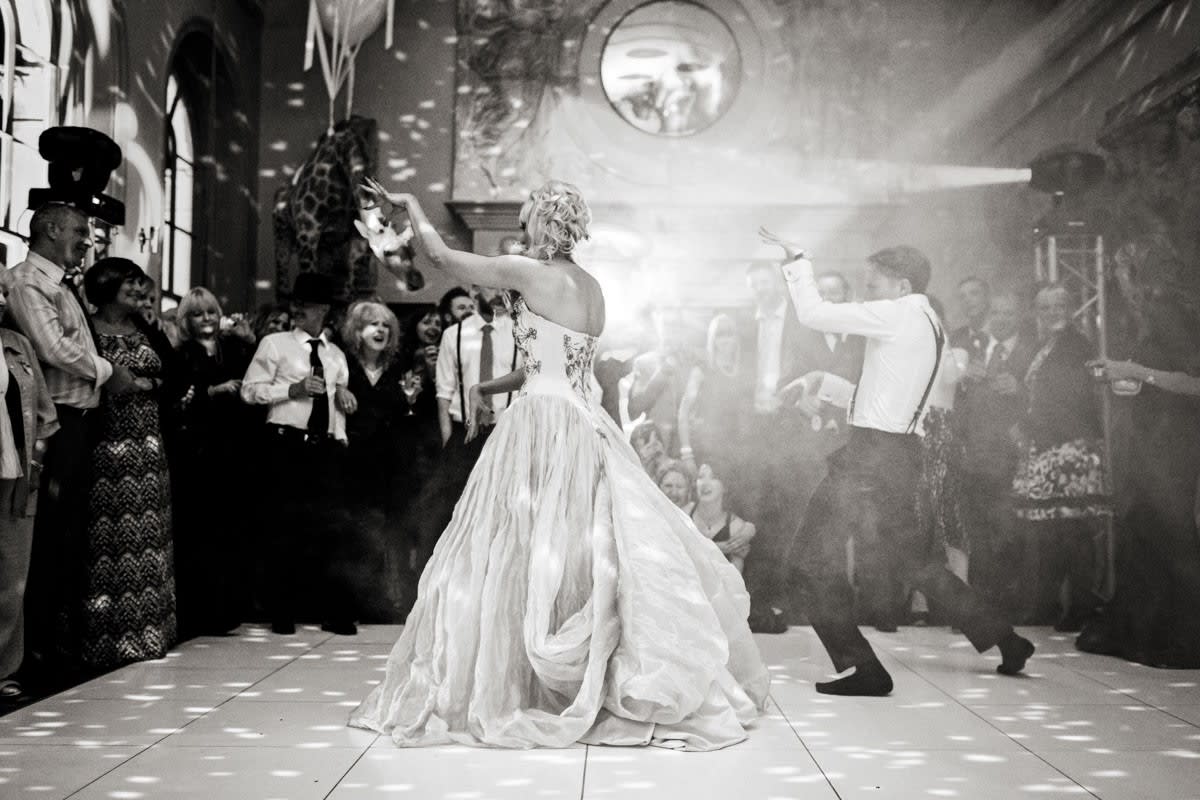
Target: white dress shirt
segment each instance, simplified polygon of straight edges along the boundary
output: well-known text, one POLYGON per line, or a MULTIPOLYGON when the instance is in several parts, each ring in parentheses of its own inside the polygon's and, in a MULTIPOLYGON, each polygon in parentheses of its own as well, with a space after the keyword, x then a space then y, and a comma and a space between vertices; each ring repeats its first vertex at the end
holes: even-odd
POLYGON ((1012 354, 1017 342, 1018 336, 1015 334, 1007 339, 1002 341, 998 340, 995 336, 989 334, 984 360, 985 365, 990 363, 993 355, 997 347, 1003 344, 1002 359, 1006 359, 1012 354))
MULTIPOLYGON (((250 404, 270 405, 267 423, 306 430, 314 399, 307 397, 297 400, 289 397, 289 387, 311 375, 311 336, 298 328, 288 332, 273 333, 263 338, 245 375, 241 389, 242 400, 250 404)), ((341 442, 347 442, 344 414, 338 409, 334 399, 336 388, 347 386, 349 374, 347 361, 341 350, 322 334, 318 353, 323 367, 329 416, 329 434, 341 442)))
POLYGON ((837 346, 845 341, 846 338, 846 334, 825 333, 823 334, 827 347, 831 353, 836 352, 837 346))
MULTIPOLYGON (((458 339, 461 325, 462 352, 461 357, 462 381, 468 390, 480 382, 480 357, 484 324, 492 324, 492 378, 498 378, 508 374, 521 365, 520 357, 516 355, 511 316, 496 314, 490 323, 478 314, 472 314, 443 332, 438 357, 436 372, 436 395, 438 399, 448 401, 451 420, 462 424, 461 388, 459 384, 459 360, 458 339)), ((508 406, 509 394, 503 393, 491 396, 493 410, 500 412, 508 406)))
POLYGON ((776 309, 765 311, 761 309, 756 310, 757 330, 757 362, 755 392, 755 409, 757 413, 772 413, 778 409, 779 405, 776 395, 782 370, 782 347, 786 308, 786 301, 781 301, 776 309))
MULTIPOLYGON (((849 421, 851 425, 895 433, 912 433, 911 423, 935 368, 936 355, 935 324, 940 331, 940 322, 923 294, 910 294, 898 299, 834 304, 822 300, 815 281, 811 262, 803 259, 783 265, 783 271, 800 323, 821 332, 863 335, 866 339, 864 365, 849 421)), ((921 432, 927 404, 916 427, 917 434, 921 432)))

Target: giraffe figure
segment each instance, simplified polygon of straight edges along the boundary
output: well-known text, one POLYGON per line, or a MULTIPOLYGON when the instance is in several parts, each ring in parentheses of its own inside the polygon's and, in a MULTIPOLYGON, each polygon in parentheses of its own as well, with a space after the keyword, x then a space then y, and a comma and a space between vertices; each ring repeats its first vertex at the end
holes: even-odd
POLYGON ((377 275, 373 253, 353 226, 363 199, 361 187, 363 178, 373 172, 377 148, 377 128, 374 119, 354 115, 342 121, 321 137, 310 155, 297 171, 291 182, 276 192, 273 213, 276 248, 276 285, 282 293, 291 285, 291 276, 299 272, 316 271, 330 276, 334 282, 336 296, 343 301, 370 294, 376 285, 377 275))

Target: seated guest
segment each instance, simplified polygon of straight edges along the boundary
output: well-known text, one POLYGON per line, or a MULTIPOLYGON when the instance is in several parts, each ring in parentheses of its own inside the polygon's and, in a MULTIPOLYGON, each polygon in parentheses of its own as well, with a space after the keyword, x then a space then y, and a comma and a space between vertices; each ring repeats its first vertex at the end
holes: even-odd
POLYGON ((690 470, 683 462, 671 460, 665 463, 660 469, 657 476, 657 482, 659 487, 668 498, 679 508, 690 511, 694 500, 694 479, 690 470))
POLYGON ((1111 514, 1097 397, 1086 365, 1094 353, 1091 343, 1071 323, 1070 295, 1064 287, 1053 285, 1042 288, 1035 297, 1040 346, 1024 378, 1029 400, 1028 412, 1012 433, 1023 451, 1013 484, 1018 520, 1023 520, 1036 575, 1030 617, 1034 625, 1055 622, 1057 630, 1078 630, 1098 603, 1093 588, 1093 539, 1097 532, 1096 521, 1111 514), (1061 610, 1059 596, 1064 579, 1069 587, 1068 605, 1061 610))
POLYGON ((399 323, 392 311, 380 302, 355 302, 349 309, 341 333, 347 349, 349 369, 348 389, 355 399, 356 409, 347 419, 348 452, 347 456, 346 499, 354 540, 350 550, 359 566, 352 574, 351 585, 362 619, 369 622, 402 622, 415 596, 415 578, 409 571, 409 549, 400 534, 404 495, 401 485, 409 479, 407 466, 412 453, 401 445, 401 431, 411 407, 406 392, 419 378, 405 369, 398 357, 400 345, 399 323))
MULTIPOLYGON (((0 441, 0 701, 20 697, 24 690, 15 676, 24 656, 24 600, 37 506, 40 461, 46 451, 47 440, 58 428, 56 412, 32 346, 27 338, 11 329, 0 328, 0 441)), ((7 309, 7 270, 0 271, 0 323, 4 319, 7 309)))
POLYGON ((85 273, 84 286, 89 301, 98 308, 93 320, 99 356, 132 372, 139 391, 120 395, 105 394, 99 412, 92 453, 92 484, 89 501, 88 550, 82 645, 83 660, 95 669, 109 670, 127 662, 162 658, 177 639, 170 482, 158 410, 164 379, 164 364, 145 334, 141 315, 143 272, 136 264, 124 258, 103 258, 85 273))
POLYGON ((295 633, 295 623, 302 614, 319 614, 323 630, 342 635, 355 634, 346 555, 342 547, 346 524, 342 481, 346 444, 345 415, 353 400, 347 389, 348 367, 343 352, 329 340, 324 328, 333 298, 333 282, 323 274, 307 272, 298 274, 292 291, 292 331, 267 335, 260 342, 243 380, 240 393, 245 402, 269 407, 265 436, 266 476, 270 484, 262 491, 262 519, 270 519, 260 557, 264 580, 264 603, 272 621, 272 632, 286 635, 295 633), (300 602, 312 599, 307 609, 300 602))
POLYGON ((711 539, 739 572, 744 570, 745 560, 750 551, 750 543, 756 533, 755 526, 730 512, 726 507, 724 483, 708 464, 701 466, 696 481, 697 502, 691 512, 691 518, 701 533, 711 539))
POLYGON ((247 510, 252 506, 253 455, 262 435, 254 410, 243 403, 239 391, 254 348, 242 338, 219 331, 223 312, 214 294, 199 286, 186 292, 179 305, 181 343, 177 355, 177 388, 172 402, 178 422, 171 455, 175 507, 176 577, 180 637, 224 634, 236 628, 250 611, 249 587, 253 579, 244 554, 258 527, 247 510))

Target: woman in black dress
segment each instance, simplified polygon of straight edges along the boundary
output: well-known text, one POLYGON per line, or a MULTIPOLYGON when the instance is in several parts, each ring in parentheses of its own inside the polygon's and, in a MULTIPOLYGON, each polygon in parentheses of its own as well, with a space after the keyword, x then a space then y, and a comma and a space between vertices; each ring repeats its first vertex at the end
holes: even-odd
POLYGON ((343 324, 342 335, 350 372, 348 388, 355 399, 356 409, 347 418, 348 457, 346 483, 347 508, 352 530, 347 561, 355 566, 348 577, 359 602, 360 619, 368 623, 402 622, 415 596, 415 576, 411 573, 408 541, 399 528, 404 509, 412 457, 400 435, 411 412, 410 394, 415 398, 421 379, 399 361, 400 335, 398 319, 385 304, 363 300, 350 306, 343 324))
POLYGON ((248 615, 253 577, 248 567, 253 561, 249 547, 256 529, 249 509, 255 506, 248 491, 256 479, 251 469, 259 427, 254 409, 241 402, 240 384, 253 354, 253 346, 240 336, 220 332, 222 312, 217 298, 205 288, 191 289, 182 299, 178 311, 180 342, 176 358, 176 394, 173 405, 177 428, 172 438, 172 467, 176 513, 176 557, 181 639, 196 635, 219 635, 235 629, 248 615))

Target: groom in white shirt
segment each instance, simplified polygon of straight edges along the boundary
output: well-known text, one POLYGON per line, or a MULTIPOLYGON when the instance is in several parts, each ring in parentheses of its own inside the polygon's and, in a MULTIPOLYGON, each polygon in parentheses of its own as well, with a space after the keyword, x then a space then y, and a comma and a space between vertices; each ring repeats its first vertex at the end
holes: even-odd
POLYGON ((787 260, 782 268, 799 322, 821 332, 855 334, 867 337, 862 374, 848 407, 848 443, 829 458, 828 474, 814 494, 792 547, 791 559, 794 573, 805 589, 809 619, 839 672, 855 669, 850 675, 817 685, 818 693, 842 695, 880 696, 891 693, 893 681, 854 622, 852 589, 846 575, 846 539, 872 543, 894 560, 901 579, 921 591, 942 610, 980 652, 999 645, 1003 659, 997 671, 1013 675, 1022 669, 1035 648, 1003 621, 971 589, 947 569, 916 519, 916 483, 920 470, 919 432, 945 339, 941 325, 923 293, 932 271, 923 253, 905 245, 880 251, 867 258, 867 302, 834 304, 821 299, 810 262, 795 247, 762 230, 764 241, 784 247, 787 260))

